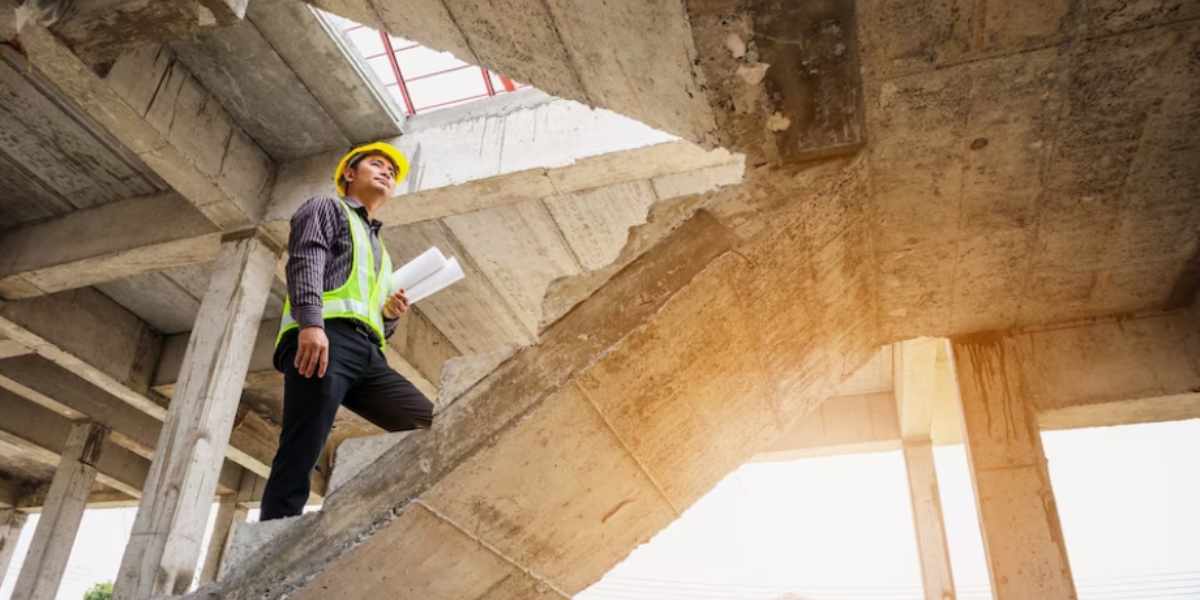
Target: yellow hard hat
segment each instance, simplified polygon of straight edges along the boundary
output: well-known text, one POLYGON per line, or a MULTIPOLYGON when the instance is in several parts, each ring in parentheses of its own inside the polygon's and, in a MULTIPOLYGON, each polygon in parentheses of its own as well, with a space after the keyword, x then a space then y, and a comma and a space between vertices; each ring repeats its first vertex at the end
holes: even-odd
POLYGON ((356 147, 343 156, 339 162, 334 172, 333 179, 339 195, 345 196, 346 192, 342 176, 347 166, 354 157, 367 153, 378 152, 383 154, 391 160, 396 168, 395 182, 400 182, 406 177, 409 171, 409 164, 404 154, 390 144, 383 142, 376 142, 356 147))

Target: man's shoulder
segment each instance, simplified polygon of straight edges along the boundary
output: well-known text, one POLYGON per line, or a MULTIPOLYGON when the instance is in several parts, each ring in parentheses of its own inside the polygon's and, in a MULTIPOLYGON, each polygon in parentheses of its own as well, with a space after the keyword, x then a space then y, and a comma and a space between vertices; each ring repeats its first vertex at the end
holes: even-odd
POLYGON ((339 201, 335 198, 331 196, 313 196, 300 205, 300 206, 293 215, 293 219, 314 216, 326 218, 339 213, 339 201))

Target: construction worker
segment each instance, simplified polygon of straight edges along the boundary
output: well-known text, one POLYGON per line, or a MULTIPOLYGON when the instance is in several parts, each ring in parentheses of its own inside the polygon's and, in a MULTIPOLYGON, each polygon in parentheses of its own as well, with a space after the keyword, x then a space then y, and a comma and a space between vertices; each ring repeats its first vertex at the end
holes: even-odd
POLYGON ((388 290, 391 261, 379 235, 382 224, 373 217, 390 198, 397 182, 406 176, 409 166, 405 155, 387 143, 373 143, 353 148, 337 165, 333 177, 340 198, 312 197, 292 216, 287 269, 287 295, 274 355, 274 366, 284 374, 284 413, 279 445, 262 499, 261 520, 267 520, 300 514, 310 492, 309 477, 318 460, 339 406, 343 405, 390 432, 430 427, 432 420, 432 404, 412 383, 389 367, 384 356, 385 343, 408 306, 404 290, 388 290))

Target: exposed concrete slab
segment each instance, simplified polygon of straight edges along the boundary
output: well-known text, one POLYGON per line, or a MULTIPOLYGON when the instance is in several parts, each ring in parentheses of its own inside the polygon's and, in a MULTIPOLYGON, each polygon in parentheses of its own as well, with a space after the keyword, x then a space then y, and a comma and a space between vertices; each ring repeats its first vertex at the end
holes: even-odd
POLYGON ((239 129, 221 105, 167 50, 149 46, 123 54, 102 80, 48 30, 31 25, 20 33, 21 46, 34 70, 91 117, 220 228, 243 227, 257 221, 274 174, 274 165, 246 133, 239 129))
MULTIPOLYGON (((306 156, 325 150, 348 148, 350 142, 331 113, 322 105, 252 21, 242 22, 168 44, 177 57, 208 91, 220 98, 234 120, 276 161, 306 156), (287 120, 277 119, 279 114, 288 114, 287 120)), ((308 28, 290 32, 290 38, 318 39, 327 35, 314 20, 308 28)), ((349 64, 344 62, 329 67, 330 72, 351 71, 349 64)))
POLYGON ((339 127, 342 133, 353 143, 362 143, 399 135, 403 112, 388 95, 375 91, 363 75, 367 73, 358 71, 331 35, 323 35, 325 26, 309 7, 293 0, 254 0, 247 9, 247 18, 257 29, 339 127))
POLYGON ((108 2, 101 6, 79 6, 56 0, 47 0, 28 4, 22 8, 22 15, 27 21, 48 27, 68 44, 87 64, 99 67, 110 63, 124 50, 144 44, 182 37, 192 33, 217 26, 233 24, 243 18, 248 0, 169 0, 157 2, 141 2, 135 0, 108 2))
POLYGON ((75 208, 87 208, 126 198, 155 193, 164 187, 145 165, 106 136, 99 125, 60 100, 53 87, 31 70, 26 59, 10 45, 0 50, 0 81, 6 92, 0 99, 0 127, 3 131, 3 160, 9 173, 4 179, 12 180, 14 192, 28 192, 28 197, 15 195, 6 198, 6 211, 13 210, 16 222, 61 215, 75 208))
MULTIPOLYGON (((914 62, 881 47, 864 51, 879 78, 869 89, 867 103, 876 240, 884 289, 881 312, 895 339, 945 330, 989 330, 1148 309, 1162 309, 1188 304, 1195 293, 1192 259, 1196 251, 1197 206, 1193 200, 1200 183, 1180 164, 1197 161, 1196 145, 1181 140, 1195 121, 1193 84, 1200 75, 1181 58, 1199 35, 1194 21, 1104 37, 1062 25, 1078 41, 1068 48, 1025 49, 1025 42, 1010 38, 1006 48, 940 64, 940 51, 982 38, 957 38, 956 26, 940 20, 932 63, 914 62), (1094 103, 1096 97, 1112 98, 1112 102, 1094 103)), ((889 7, 883 3, 866 3, 868 12, 881 10, 891 18, 926 18, 933 9, 889 7)), ((887 35, 890 43, 905 45, 871 16, 862 36, 887 35)))

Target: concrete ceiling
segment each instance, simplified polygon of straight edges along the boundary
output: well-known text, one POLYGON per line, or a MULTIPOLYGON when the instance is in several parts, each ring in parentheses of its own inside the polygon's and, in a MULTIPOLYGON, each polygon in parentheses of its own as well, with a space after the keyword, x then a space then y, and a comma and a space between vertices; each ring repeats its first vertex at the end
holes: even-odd
MULTIPOLYGON (((813 79, 798 61, 763 36, 753 58, 728 41, 776 31, 761 18, 700 1, 667 13, 644 3, 627 3, 625 11, 563 11, 564 2, 529 4, 534 10, 469 10, 479 3, 451 2, 459 16, 378 0, 376 17, 352 11, 362 3, 335 3, 357 20, 375 19, 399 34, 450 50, 560 95, 611 109, 685 138, 648 147, 614 144, 604 113, 545 98, 490 113, 469 109, 408 123, 402 142, 421 167, 390 213, 386 239, 397 262, 435 244, 464 262, 469 280, 420 306, 391 345, 402 361, 435 387, 446 358, 536 342, 544 329, 701 206, 683 200, 742 179, 742 155, 702 152, 687 142, 726 146, 748 157, 747 185, 711 195, 702 202, 725 227, 757 245, 764 270, 779 277, 755 299, 778 314, 735 316, 770 329, 765 337, 808 367, 793 339, 808 331, 771 290, 789 290, 821 309, 854 304, 852 315, 813 326, 822 341, 870 346, 920 335, 947 335, 1170 308, 1192 303, 1200 281, 1200 8, 1176 3, 1092 3, 1078 12, 1051 1, 1032 17, 984 12, 984 0, 959 2, 961 11, 923 3, 856 2, 855 70, 830 62, 833 98, 847 100, 831 117, 793 102, 811 90, 778 87, 780 78, 813 79), (837 176, 812 175, 803 162, 824 152, 856 156, 837 176), (829 130, 834 123, 840 135, 804 137, 801 128, 829 130), (642 225, 659 233, 638 239, 629 229, 642 225)), ((154 371, 160 357, 192 327, 220 232, 259 224, 280 237, 293 204, 328 186, 329 157, 353 142, 396 135, 395 123, 299 1, 254 0, 247 20, 224 29, 196 31, 121 55, 107 75, 60 58, 71 54, 54 32, 35 27, 21 46, 0 45, 0 244, 23 238, 31 227, 173 188, 183 200, 155 208, 184 211, 205 223, 181 243, 188 251, 165 256, 157 250, 180 240, 154 240, 154 249, 118 261, 129 248, 72 258, 70 272, 95 288, 44 276, 55 266, 4 271, 24 283, 1 288, 10 303, 69 303, 98 338, 129 324, 93 355, 40 332, 35 350, 131 403, 151 404, 174 383, 154 371), (160 88, 179 95, 164 108, 160 88)), ((278 418, 278 380, 261 363, 252 372, 246 399, 267 423, 278 418)), ((47 478, 21 441, 0 445, 0 473, 23 481, 47 478)), ((46 239, 96 242, 142 223, 127 219, 97 228, 71 226, 46 239)), ((852 373, 857 353, 830 351, 832 378, 852 373)), ((679 368, 701 380, 701 355, 679 352, 679 368)), ((680 505, 699 495, 707 478, 684 479, 680 505)), ((721 320, 697 339, 715 342, 731 325, 721 320)), ((648 389, 672 373, 637 380, 648 389)), ((265 313, 272 318, 280 311, 278 292, 265 313)), ((721 287, 712 293, 727 301, 737 291, 721 287)), ((611 365, 616 381, 630 362, 611 365)), ((39 254, 27 239, 16 247, 39 254)))

